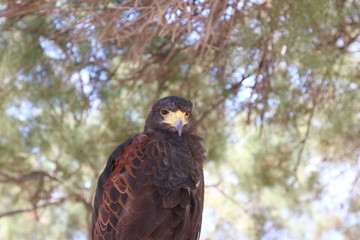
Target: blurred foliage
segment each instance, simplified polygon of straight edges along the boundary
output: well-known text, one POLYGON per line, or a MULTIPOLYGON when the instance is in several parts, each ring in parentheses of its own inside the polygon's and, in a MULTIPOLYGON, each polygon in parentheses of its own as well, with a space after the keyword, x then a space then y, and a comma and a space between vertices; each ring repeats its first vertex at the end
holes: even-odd
POLYGON ((112 150, 127 138, 142 131, 145 119, 153 103, 162 96, 177 95, 194 100, 199 135, 203 137, 208 156, 206 167, 206 203, 202 239, 360 239, 360 147, 360 68, 359 64, 360 54, 360 2, 355 0, 307 1, 219 1, 157 0, 153 1, 29 0, 9 1, 1 0, 0 5, 0 133, 0 239, 87 239, 96 180, 112 150))

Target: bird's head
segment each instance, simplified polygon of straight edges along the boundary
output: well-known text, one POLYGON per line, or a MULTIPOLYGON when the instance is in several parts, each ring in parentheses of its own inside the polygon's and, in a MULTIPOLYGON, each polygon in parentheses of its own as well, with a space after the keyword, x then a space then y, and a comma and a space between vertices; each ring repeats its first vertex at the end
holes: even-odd
POLYGON ((175 96, 171 96, 160 99, 156 102, 152 108, 151 112, 147 118, 145 127, 145 131, 152 131, 157 130, 174 133, 178 133, 180 137, 184 133, 192 131, 194 126, 194 121, 192 115, 192 108, 193 104, 189 101, 183 98, 175 96))

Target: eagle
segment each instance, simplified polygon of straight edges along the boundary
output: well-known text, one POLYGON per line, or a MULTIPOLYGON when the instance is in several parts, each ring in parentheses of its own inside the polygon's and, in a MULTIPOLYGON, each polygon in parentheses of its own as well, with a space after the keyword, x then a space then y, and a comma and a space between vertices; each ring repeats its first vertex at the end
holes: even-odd
POLYGON ((95 194, 91 233, 93 240, 197 240, 200 236, 204 196, 204 186, 203 163, 205 159, 204 149, 201 143, 202 138, 195 134, 195 121, 192 114, 193 105, 191 101, 175 96, 170 96, 161 99, 156 102, 147 118, 143 132, 129 138, 116 148, 109 157, 105 168, 99 177, 95 194))

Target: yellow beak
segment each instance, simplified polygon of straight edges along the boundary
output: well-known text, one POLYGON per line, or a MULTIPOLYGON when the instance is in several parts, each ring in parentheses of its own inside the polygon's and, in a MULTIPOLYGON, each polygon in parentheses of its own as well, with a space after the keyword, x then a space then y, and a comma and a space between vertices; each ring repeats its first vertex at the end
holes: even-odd
POLYGON ((170 111, 168 115, 166 115, 164 120, 163 122, 175 127, 178 131, 180 137, 181 136, 183 127, 185 125, 189 122, 186 120, 185 113, 179 110, 175 111, 177 112, 172 112, 170 111))

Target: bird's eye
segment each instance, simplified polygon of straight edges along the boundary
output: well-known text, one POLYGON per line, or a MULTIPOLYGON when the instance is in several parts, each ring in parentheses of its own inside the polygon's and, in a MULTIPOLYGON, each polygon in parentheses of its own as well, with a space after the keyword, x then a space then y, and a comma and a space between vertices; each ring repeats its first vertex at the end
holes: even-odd
POLYGON ((165 109, 161 109, 160 112, 161 115, 165 116, 169 114, 169 111, 165 109))
POLYGON ((188 117, 191 115, 190 111, 186 111, 185 116, 188 117))

